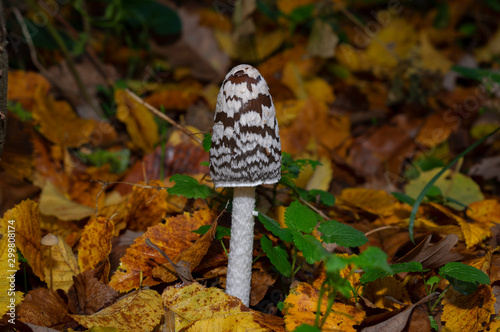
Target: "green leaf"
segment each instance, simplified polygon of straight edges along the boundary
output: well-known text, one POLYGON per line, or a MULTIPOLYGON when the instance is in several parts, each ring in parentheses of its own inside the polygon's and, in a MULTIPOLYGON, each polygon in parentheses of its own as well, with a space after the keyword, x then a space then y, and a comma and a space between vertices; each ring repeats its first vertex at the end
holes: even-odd
POLYGON ((285 310, 284 309, 284 303, 285 302, 281 301, 277 303, 277 308, 281 311, 285 310))
POLYGON ((436 284, 442 279, 437 276, 432 276, 434 277, 429 278, 426 283, 428 286, 432 287, 436 284))
POLYGON ((187 198, 200 198, 205 199, 211 195, 211 190, 208 186, 200 184, 197 180, 187 175, 176 174, 171 177, 170 182, 175 182, 175 185, 167 190, 169 194, 174 195, 179 195, 184 196, 187 198))
POLYGON ((356 256, 352 257, 352 261, 361 269, 374 268, 378 268, 389 273, 390 274, 394 274, 391 268, 387 262, 387 254, 377 247, 368 247, 366 250, 356 257, 356 256))
POLYGON ((292 272, 292 268, 287 251, 280 246, 273 247, 272 241, 265 235, 261 237, 261 246, 263 250, 267 255, 267 256, 275 268, 282 274, 286 277, 290 277, 292 272))
POLYGON ((285 222, 289 228, 301 231, 305 233, 309 233, 313 231, 317 224, 320 219, 319 215, 307 207, 303 205, 297 201, 293 201, 290 206, 286 208, 285 215, 285 222))
POLYGON ((434 176, 425 186, 421 191, 416 200, 411 212, 409 222, 409 235, 412 242, 414 242, 414 224, 417 212, 420 205, 423 199, 428 191, 441 176, 452 166, 466 154, 475 148, 490 137, 500 130, 500 126, 498 128, 474 143, 461 153, 454 159, 445 167, 434 176))
POLYGON ((294 332, 322 332, 320 331, 322 330, 317 327, 307 324, 302 324, 295 328, 294 332))
POLYGON ((432 315, 429 315, 430 325, 431 323, 431 328, 437 331, 439 330, 439 327, 436 320, 435 319, 432 315))
POLYGON ((439 269, 439 274, 448 280, 449 280, 449 277, 459 280, 467 282, 471 282, 483 284, 490 284, 490 280, 488 276, 482 271, 478 269, 468 265, 458 262, 450 262, 445 265, 439 269))
POLYGON ((318 229, 323 235, 321 237, 325 243, 335 243, 341 246, 348 247, 358 247, 363 245, 369 241, 364 234, 364 233, 351 227, 351 226, 343 224, 335 220, 330 220, 321 223, 318 229))
POLYGON ((335 196, 328 192, 321 190, 313 189, 308 192, 308 200, 312 201, 316 201, 316 198, 319 197, 319 201, 326 206, 330 207, 334 205, 335 203, 335 196))
POLYGON ((181 33, 181 22, 179 17, 175 11, 168 7, 155 1, 149 0, 128 0, 123 2, 123 8, 124 12, 123 19, 129 26, 141 28, 145 26, 150 28, 159 35, 171 35, 181 33))
POLYGON ((481 81, 485 78, 497 83, 500 83, 500 73, 494 71, 490 69, 471 68, 467 67, 457 66, 456 65, 451 67, 451 71, 452 70, 466 77, 467 78, 474 79, 480 81, 481 81))
POLYGON ((443 29, 447 27, 450 21, 450 9, 448 3, 444 1, 441 1, 437 6, 437 11, 435 17, 434 16, 433 26, 438 29, 443 29))
POLYGON ((315 9, 315 5, 313 4, 306 4, 308 5, 304 5, 296 7, 289 15, 289 19, 296 24, 304 21, 311 17, 315 9))
POLYGON ((365 268, 364 273, 360 279, 361 283, 368 283, 381 278, 394 274, 405 272, 422 272, 422 267, 421 263, 417 262, 407 262, 405 263, 398 263, 389 265, 393 272, 394 273, 390 273, 384 270, 377 267, 373 268, 365 268))
POLYGON ((7 101, 8 109, 11 112, 17 115, 17 116, 21 121, 25 122, 33 120, 33 114, 30 112, 24 109, 21 103, 14 102, 10 101, 7 101))
POLYGON ((202 144, 203 145, 203 149, 207 152, 209 152, 211 147, 211 135, 210 133, 206 133, 204 136, 202 144))
MULTIPOLYGON (((225 236, 230 236, 231 232, 230 228, 225 227, 221 226, 217 226, 216 230, 215 239, 220 240, 225 236)), ((200 226, 197 230, 192 231, 192 232, 197 234, 204 235, 211 227, 211 225, 202 225, 204 226, 200 226)))
POLYGON ((297 247, 303 254, 308 264, 312 264, 325 258, 329 254, 326 250, 318 240, 313 236, 309 234, 303 234, 297 231, 293 232, 293 242, 297 247))
POLYGON ((413 205, 415 203, 415 199, 414 199, 407 195, 403 193, 396 192, 392 192, 391 195, 393 196, 401 202, 405 203, 409 205, 413 205))
POLYGON ((285 228, 281 228, 279 224, 273 219, 259 212, 258 217, 260 221, 268 231, 269 231, 275 236, 286 242, 292 242, 292 235, 290 231, 290 229, 285 228))

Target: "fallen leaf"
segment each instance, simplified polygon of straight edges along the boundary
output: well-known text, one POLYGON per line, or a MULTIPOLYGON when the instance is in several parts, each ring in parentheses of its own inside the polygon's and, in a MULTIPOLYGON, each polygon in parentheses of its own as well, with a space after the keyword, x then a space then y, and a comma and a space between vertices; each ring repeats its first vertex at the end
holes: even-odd
POLYGON ((476 292, 470 295, 464 295, 451 289, 446 292, 443 301, 442 299, 443 311, 441 316, 441 320, 448 329, 452 331, 479 331, 483 330, 483 324, 489 322, 491 315, 495 313, 494 306, 496 299, 492 292, 491 286, 487 285, 480 285, 476 292))
POLYGON ((68 303, 69 307, 73 313, 87 315, 91 315, 108 306, 114 303, 119 293, 111 287, 99 281, 95 276, 95 270, 89 270, 72 277, 74 283, 68 291, 68 303))
POLYGON ((19 269, 19 259, 18 261, 15 245, 15 233, 15 222, 8 222, 13 219, 2 218, 0 221, 0 278, 0 316, 2 316, 9 311, 9 318, 15 318, 16 312, 14 306, 18 305, 23 300, 23 293, 18 291, 14 293, 15 289, 15 274, 19 269))
POLYGON ((127 203, 127 213, 125 217, 126 223, 128 228, 133 231, 145 231, 151 226, 153 226, 161 222, 167 213, 167 196, 169 196, 165 189, 146 188, 141 186, 163 187, 163 183, 158 180, 147 183, 141 182, 136 186, 134 186, 130 198, 127 203))
POLYGON ((482 176, 485 180, 494 179, 500 182, 500 155, 495 157, 489 157, 483 158, 476 164, 472 166, 469 172, 469 176, 482 176))
POLYGON ((364 287, 363 297, 367 299, 377 307, 390 310, 395 310, 403 308, 406 305, 410 305, 411 303, 408 293, 403 283, 392 276, 388 276, 369 283, 364 287), (391 299, 397 300, 395 302, 391 299))
POLYGON ((15 244, 16 246, 30 265, 35 275, 45 282, 44 261, 42 251, 40 224, 40 215, 38 205, 36 202, 28 199, 15 206, 14 208, 7 211, 4 215, 1 222, 4 226, 9 220, 15 220, 15 244))
POLYGON ((37 289, 29 291, 24 300, 18 309, 18 313, 20 321, 46 327, 62 330, 66 324, 72 322, 72 320, 69 314, 69 308, 55 291, 44 288, 37 288, 37 289))
POLYGON ((100 262, 105 262, 106 268, 103 276, 105 282, 108 280, 109 268, 109 263, 108 256, 111 250, 111 239, 114 233, 114 222, 103 217, 97 217, 97 218, 90 220, 85 227, 81 236, 78 252, 78 264, 82 272, 96 268, 100 262))
POLYGON ((155 290, 139 290, 127 295, 114 304, 98 312, 91 315, 71 315, 71 317, 79 323, 87 328, 102 326, 112 327, 120 330, 129 331, 152 331, 156 325, 160 322, 163 312, 161 297, 155 290))
POLYGON ((337 198, 338 202, 337 202, 340 207, 348 210, 353 210, 353 208, 358 210, 365 211, 369 213, 381 216, 388 216, 392 215, 395 209, 399 208, 400 205, 397 199, 393 196, 382 190, 378 190, 359 188, 348 188, 343 190, 341 194, 337 198))
POLYGON ((453 127, 453 123, 445 120, 447 118, 441 113, 432 113, 425 121, 419 132, 419 133, 415 140, 417 143, 428 149, 433 149, 438 145, 446 141, 450 135, 453 127))
POLYGON ((42 95, 47 95, 50 89, 50 84, 47 79, 38 73, 30 71, 14 70, 9 70, 8 74, 9 86, 7 90, 7 100, 18 102, 27 110, 32 110, 36 101, 35 90, 41 91, 42 95))
POLYGON ((115 98, 117 105, 117 118, 126 125, 128 133, 134 145, 138 148, 146 152, 150 152, 154 150, 154 146, 159 140, 158 127, 151 112, 142 104, 131 97, 126 90, 115 90, 115 98))
MULTIPOLYGON (((300 282, 294 287, 290 291, 284 302, 284 319, 287 331, 293 331, 298 325, 305 324, 314 325, 318 305, 319 291, 309 284, 304 282, 300 282)), ((357 331, 354 327, 362 322, 366 314, 365 312, 352 305, 346 305, 339 302, 335 302, 329 315, 321 329, 330 330, 357 331)), ((321 300, 320 317, 320 321, 324 318, 324 314, 326 310, 326 296, 321 300)))
POLYGON ((46 181, 40 196, 40 212, 44 215, 51 216, 55 216, 60 219, 68 221, 71 220, 79 220, 88 217, 94 213, 96 209, 75 202, 67 197, 50 181, 46 181))
MULTIPOLYGON (((160 253, 150 247, 145 243, 145 239, 148 238, 161 249, 176 263, 175 259, 196 242, 200 236, 192 232, 201 226, 213 223, 216 217, 216 213, 208 208, 195 212, 191 215, 187 213, 177 216, 167 218, 164 223, 151 227, 140 237, 135 240, 133 245, 128 248, 126 254, 121 260, 121 267, 111 278, 110 285, 115 289, 121 292, 129 291, 140 286, 140 273, 142 270, 143 280, 143 285, 152 286, 158 284, 162 280, 153 278, 153 269, 157 266, 167 263, 166 259, 162 257, 160 253)), ((172 282, 177 279, 177 275, 171 274, 172 282)), ((191 265, 193 270, 196 266, 191 265)))
POLYGON ((252 266, 251 290, 250 295, 250 305, 255 306, 260 303, 265 296, 270 286, 274 285, 278 277, 278 274, 272 272, 272 267, 264 265, 261 261, 256 261, 252 266))
POLYGON ((174 314, 176 331, 186 328, 190 331, 220 331, 231 330, 237 327, 243 327, 247 330, 278 331, 285 331, 282 319, 277 317, 250 310, 236 297, 227 295, 221 289, 215 288, 207 288, 197 283, 193 283, 189 285, 177 285, 166 288, 162 295, 163 302, 165 307, 174 314))
POLYGON ((452 234, 443 238, 438 242, 431 245, 432 235, 427 236, 415 246, 410 242, 408 242, 400 248, 396 254, 396 258, 400 256, 399 252, 403 253, 403 256, 393 261, 392 263, 398 263, 411 262, 413 261, 421 263, 424 269, 430 269, 439 267, 449 262, 456 261, 465 257, 461 254, 450 251, 458 241, 458 235, 452 234))
POLYGON ((43 251, 45 267, 45 276, 47 285, 53 285, 54 290, 61 289, 67 292, 72 285, 74 276, 79 273, 78 263, 73 253, 72 248, 68 245, 64 239, 58 236, 58 244, 50 247, 50 256, 49 254, 49 246, 43 246, 43 251), (51 276, 53 277, 53 281, 50 280, 51 276), (49 272, 52 268, 52 274, 49 272))

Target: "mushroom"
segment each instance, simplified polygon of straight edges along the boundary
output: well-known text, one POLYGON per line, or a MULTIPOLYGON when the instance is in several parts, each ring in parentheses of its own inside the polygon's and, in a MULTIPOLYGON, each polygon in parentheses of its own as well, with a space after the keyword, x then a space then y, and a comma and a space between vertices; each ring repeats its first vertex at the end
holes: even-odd
POLYGON ((254 232, 255 187, 259 185, 277 183, 281 177, 281 145, 274 105, 266 82, 257 69, 249 65, 243 64, 235 67, 227 74, 222 84, 217 100, 210 153, 210 174, 215 187, 234 187, 232 209, 231 235, 226 286, 226 293, 238 297, 247 306, 249 306, 254 232))
POLYGON ((49 247, 49 251, 50 269, 50 289, 53 289, 53 279, 52 264, 51 247, 59 244, 59 241, 58 237, 53 234, 49 233, 48 232, 41 240, 41 244, 49 247))

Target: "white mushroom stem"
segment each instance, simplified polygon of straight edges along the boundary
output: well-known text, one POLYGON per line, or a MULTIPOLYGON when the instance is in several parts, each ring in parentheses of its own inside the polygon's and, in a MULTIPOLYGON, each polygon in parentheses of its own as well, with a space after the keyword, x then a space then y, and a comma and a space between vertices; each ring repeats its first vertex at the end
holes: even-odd
POLYGON ((255 187, 234 187, 231 232, 230 246, 226 287, 226 293, 238 297, 247 306, 249 306, 251 282, 251 275, 253 255, 254 223, 254 219, 253 212, 255 208, 255 187))

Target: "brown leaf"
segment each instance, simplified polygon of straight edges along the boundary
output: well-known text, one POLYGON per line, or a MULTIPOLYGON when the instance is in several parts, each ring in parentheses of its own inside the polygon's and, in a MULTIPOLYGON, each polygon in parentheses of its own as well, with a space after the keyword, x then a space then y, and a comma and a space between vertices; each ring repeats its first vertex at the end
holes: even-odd
POLYGON ((47 285, 53 285, 54 290, 61 289, 67 292, 73 283, 74 275, 78 274, 79 272, 77 261, 71 247, 58 235, 58 244, 49 248, 48 246, 43 246, 43 250, 45 266, 45 274, 47 285), (51 276, 53 277, 53 281, 50 280, 51 276), (50 273, 50 269, 52 269, 52 274, 50 273))
MULTIPOLYGON (((139 287, 140 283, 140 272, 142 271, 144 285, 152 286, 157 284, 161 281, 153 278, 153 269, 159 265, 164 264, 168 261, 162 257, 160 253, 146 244, 144 239, 148 238, 161 249, 170 257, 178 257, 182 252, 190 247, 197 241, 200 236, 192 232, 201 226, 213 223, 216 217, 216 213, 209 209, 203 209, 190 215, 186 213, 175 217, 171 217, 166 219, 164 224, 160 224, 151 227, 140 237, 135 240, 133 245, 128 248, 126 254, 121 260, 121 269, 116 272, 111 278, 110 285, 118 291, 123 292, 139 287)), ((176 276, 172 274, 172 281, 176 280, 176 276)), ((191 269, 197 267, 192 265, 191 269)))
POLYGON ((8 75, 9 87, 7 91, 7 100, 13 101, 21 103, 23 107, 28 110, 31 110, 36 102, 35 94, 35 90, 41 91, 44 95, 48 94, 50 87, 50 83, 41 75, 37 73, 29 71, 13 70, 9 70, 8 75))
POLYGON ((152 331, 155 326, 159 323, 163 313, 162 303, 160 295, 155 290, 139 290, 124 297, 114 304, 98 312, 91 315, 71 315, 72 318, 85 327, 90 328, 97 326, 104 326, 113 327, 120 330, 129 331, 152 331))
POLYGON ((74 283, 68 291, 68 305, 72 312, 78 314, 91 315, 115 302, 115 301, 118 296, 118 292, 111 287, 99 281, 95 276, 96 270, 89 270, 72 277, 74 283))
POLYGON ((44 262, 41 243, 40 218, 39 208, 37 203, 28 199, 22 202, 12 209, 6 212, 3 217, 3 222, 11 220, 15 221, 14 227, 16 232, 15 243, 17 247, 28 262, 36 276, 40 278, 43 282, 45 279, 44 266, 44 262))
POLYGON ((406 254, 391 263, 399 263, 416 261, 421 263, 424 269, 430 269, 439 267, 447 263, 459 260, 464 257, 462 254, 451 252, 451 250, 458 241, 458 236, 452 234, 448 235, 435 244, 431 244, 432 234, 427 236, 412 249, 409 249, 411 245, 409 241, 398 250, 406 254))
POLYGON ((272 273, 271 266, 265 266, 262 262, 258 261, 253 264, 252 269, 251 287, 250 298, 250 305, 254 306, 258 304, 262 300, 266 294, 270 286, 274 285, 277 279, 278 275, 277 273, 272 273))
POLYGON ((44 288, 39 288, 34 290, 29 291, 24 300, 18 309, 19 319, 24 322, 56 329, 62 330, 65 324, 73 321, 69 315, 69 309, 67 305, 55 291, 44 288))
POLYGON ((92 219, 85 227, 81 237, 78 253, 78 262, 80 269, 82 272, 96 268, 98 264, 104 261, 106 266, 106 271, 103 276, 105 283, 108 279, 109 269, 109 263, 108 256, 111 250, 111 239, 114 233, 114 222, 103 217, 97 217, 96 219, 92 219))
POLYGON ((363 296, 376 306, 380 308, 391 310, 396 310, 402 308, 404 304, 409 305, 411 302, 407 291, 403 283, 392 276, 388 276, 369 283, 365 286, 363 296), (392 298, 398 301, 397 302, 390 299, 392 298))
POLYGON ((391 318, 378 324, 368 327, 362 329, 361 332, 371 332, 386 331, 397 332, 401 331, 405 328, 412 313, 415 308, 423 303, 428 301, 438 296, 440 294, 436 292, 429 295, 423 298, 416 303, 408 307, 403 311, 399 313, 391 318))

